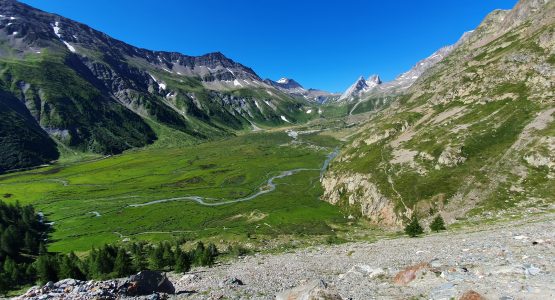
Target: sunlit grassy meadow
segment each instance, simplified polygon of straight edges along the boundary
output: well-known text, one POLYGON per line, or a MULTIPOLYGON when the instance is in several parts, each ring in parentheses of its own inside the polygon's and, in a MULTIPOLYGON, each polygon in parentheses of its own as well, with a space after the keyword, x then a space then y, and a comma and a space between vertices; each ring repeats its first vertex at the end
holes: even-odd
POLYGON ((4 201, 31 204, 44 213, 50 222, 54 222, 50 250, 63 252, 84 251, 101 244, 137 240, 165 240, 184 237, 191 240, 211 237, 229 241, 248 239, 254 235, 266 237, 291 236, 316 236, 333 234, 333 228, 345 222, 345 218, 338 209, 320 200, 319 169, 337 141, 332 138, 321 136, 301 136, 295 144, 285 132, 270 133, 253 133, 198 145, 164 148, 155 147, 127 152, 121 155, 85 161, 62 163, 30 171, 0 176, 0 195, 4 201), (312 169, 276 180, 276 190, 249 201, 212 207, 185 200, 174 201, 139 207, 130 207, 129 205, 176 197, 199 196, 210 198, 215 202, 246 197, 264 188, 268 179, 285 171, 299 168, 312 169))

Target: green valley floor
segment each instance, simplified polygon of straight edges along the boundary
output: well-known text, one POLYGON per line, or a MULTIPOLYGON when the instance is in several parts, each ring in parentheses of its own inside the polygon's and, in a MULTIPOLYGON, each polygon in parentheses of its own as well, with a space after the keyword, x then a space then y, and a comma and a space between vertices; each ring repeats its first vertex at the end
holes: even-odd
POLYGON ((248 134, 198 145, 164 148, 154 146, 140 150, 129 151, 121 155, 74 162, 64 162, 43 168, 0 176, 0 195, 3 201, 34 205, 53 226, 49 250, 60 252, 83 252, 101 244, 142 240, 153 241, 179 239, 192 240, 210 240, 222 246, 237 242, 254 244, 258 247, 271 248, 278 244, 286 248, 291 236, 303 236, 305 240, 333 240, 347 220, 340 210, 319 199, 322 193, 319 181, 326 160, 335 154, 340 141, 313 133, 262 132, 248 134))

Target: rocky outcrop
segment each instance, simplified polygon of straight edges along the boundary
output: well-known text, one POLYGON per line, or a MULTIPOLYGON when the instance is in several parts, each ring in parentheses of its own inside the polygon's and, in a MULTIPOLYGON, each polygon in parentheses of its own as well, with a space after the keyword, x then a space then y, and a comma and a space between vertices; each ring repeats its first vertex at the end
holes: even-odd
POLYGON ((391 200, 384 196, 380 191, 376 185, 372 183, 372 179, 370 175, 357 173, 340 173, 332 172, 326 174, 322 179, 322 184, 324 188, 323 200, 335 205, 341 205, 359 207, 361 215, 370 219, 371 223, 396 227, 400 226, 402 222, 395 212, 394 205, 391 200))
POLYGON ((447 166, 448 167, 452 167, 456 166, 465 162, 466 158, 462 156, 462 152, 461 147, 453 147, 449 144, 443 151, 440 155, 438 159, 438 163, 441 165, 447 166))
POLYGON ((45 285, 41 287, 37 286, 31 288, 22 296, 15 298, 17 300, 41 300, 52 299, 50 300, 65 299, 83 300, 96 299, 167 299, 167 295, 175 294, 175 288, 172 283, 164 273, 153 271, 143 271, 126 279, 120 279, 104 281, 84 281, 72 279, 65 279, 55 283, 50 281, 45 285))
POLYGON ((338 99, 340 101, 352 101, 360 98, 365 94, 378 87, 382 82, 378 75, 372 75, 366 80, 363 76, 359 77, 357 81, 350 86, 338 99))

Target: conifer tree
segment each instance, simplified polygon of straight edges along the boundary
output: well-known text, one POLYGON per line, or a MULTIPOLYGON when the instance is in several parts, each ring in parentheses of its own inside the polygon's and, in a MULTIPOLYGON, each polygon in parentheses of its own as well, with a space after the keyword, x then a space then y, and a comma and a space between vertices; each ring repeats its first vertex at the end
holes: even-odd
POLYGON ((63 255, 60 259, 60 267, 59 276, 61 278, 70 278, 80 280, 84 280, 85 276, 81 270, 79 266, 80 262, 79 258, 72 252, 67 255, 63 255))
POLYGON ((409 235, 411 237, 415 237, 423 233, 423 229, 420 224, 416 215, 414 215, 410 222, 405 228, 405 233, 409 235))
POLYGON ((430 225, 430 229, 433 231, 438 232, 442 230, 446 230, 445 223, 441 215, 439 213, 434 219, 430 225))
POLYGON ((41 284, 45 284, 46 282, 51 281, 55 282, 58 281, 58 277, 57 262, 51 255, 46 254, 39 256, 36 262, 36 269, 38 278, 41 284))
POLYGON ((163 246, 163 261, 164 267, 168 267, 167 266, 174 268, 173 267, 175 264, 175 256, 171 248, 171 244, 169 243, 164 243, 163 246))
POLYGON ((117 276, 121 277, 126 276, 131 274, 132 272, 131 258, 124 248, 119 248, 117 254, 114 264, 114 272, 115 272, 117 276))
POLYGON ((150 251, 149 260, 151 268, 159 270, 164 268, 164 250, 162 244, 157 245, 159 246, 153 247, 150 251))
POLYGON ((175 263, 174 270, 179 273, 184 273, 189 271, 191 267, 191 260, 189 255, 178 247, 175 252, 175 263))

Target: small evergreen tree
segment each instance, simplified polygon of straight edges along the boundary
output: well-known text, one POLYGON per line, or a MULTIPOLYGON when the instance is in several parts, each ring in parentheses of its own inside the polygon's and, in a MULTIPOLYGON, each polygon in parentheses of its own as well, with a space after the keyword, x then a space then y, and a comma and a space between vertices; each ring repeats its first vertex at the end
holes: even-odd
POLYGON ((183 251, 178 247, 176 250, 175 259, 175 264, 174 268, 176 272, 180 273, 184 273, 189 271, 191 267, 191 260, 188 254, 189 253, 187 253, 183 251))
POLYGON ((25 273, 25 277, 26 277, 28 282, 32 282, 36 277, 36 273, 37 273, 35 268, 33 264, 31 263, 30 263, 26 265, 25 273))
POLYGON ((423 233, 424 232, 423 229, 420 224, 416 215, 414 215, 410 222, 405 228, 405 233, 411 237, 415 237, 423 233))
POLYGON ((46 254, 39 256, 36 262, 36 267, 37 275, 41 284, 45 284, 46 282, 51 281, 55 282, 58 281, 58 276, 57 261, 50 255, 46 254))
POLYGON ((10 225, 2 234, 0 237, 0 250, 4 252, 6 255, 14 257, 18 255, 19 247, 19 241, 17 229, 14 225, 10 225))
POLYGON ((199 241, 196 246, 195 250, 192 253, 192 257, 194 264, 198 266, 202 266, 206 264, 203 263, 205 253, 205 249, 206 250, 204 245, 205 244, 200 241, 199 241))
POLYGON ((25 247, 29 253, 36 253, 37 251, 37 239, 28 231, 25 233, 24 242, 25 247))
POLYGON ((60 265, 59 278, 70 278, 80 280, 84 280, 85 276, 79 267, 80 261, 78 257, 72 252, 70 254, 62 256, 60 259, 60 265))
POLYGON ((117 276, 121 277, 126 276, 132 273, 132 269, 131 258, 127 252, 123 248, 119 248, 115 261, 114 266, 114 272, 115 272, 117 276))
POLYGON ((219 255, 219 252, 216 246, 214 245, 216 244, 210 243, 207 248, 209 252, 212 257, 215 257, 219 255))
POLYGON ((446 230, 445 223, 441 215, 439 213, 434 219, 430 225, 430 229, 433 231, 438 232, 442 230, 446 230))
POLYGON ((175 255, 171 248, 171 244, 169 243, 164 243, 163 246, 163 254, 162 254, 164 266, 173 268, 173 267, 175 264, 175 255))
POLYGON ((5 295, 5 293, 9 290, 10 286, 10 283, 8 279, 4 274, 3 272, 0 272, 0 295, 5 295))
POLYGON ((134 243, 131 247, 132 262, 134 271, 138 272, 144 270, 148 269, 148 261, 147 256, 144 249, 144 244, 134 243))
POLYGON ((17 265, 15 261, 8 256, 4 262, 3 267, 3 272, 8 280, 13 283, 17 283, 18 279, 18 274, 17 265))
POLYGON ((164 268, 164 250, 162 244, 159 244, 159 245, 151 249, 150 252, 149 259, 151 269, 155 269, 159 270, 164 268))

